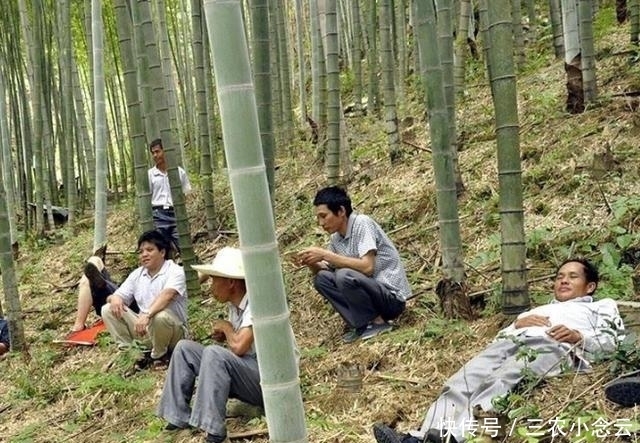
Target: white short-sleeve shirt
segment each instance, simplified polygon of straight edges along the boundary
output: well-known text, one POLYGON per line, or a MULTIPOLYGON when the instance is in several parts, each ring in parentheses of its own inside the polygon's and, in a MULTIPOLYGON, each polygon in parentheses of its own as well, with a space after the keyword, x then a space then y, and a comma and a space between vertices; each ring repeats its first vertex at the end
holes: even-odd
MULTIPOLYGON (((173 203, 168 173, 160 170, 155 166, 148 170, 148 176, 151 193, 151 206, 164 206, 173 207, 173 203)), ((182 167, 178 167, 179 175, 183 193, 188 194, 191 190, 191 184, 185 171, 182 167)))
POLYGON ((152 277, 148 273, 147 269, 141 266, 132 272, 118 289, 115 294, 123 298, 124 302, 128 305, 135 299, 142 313, 148 313, 151 306, 161 291, 167 288, 175 289, 179 295, 169 303, 166 309, 170 311, 186 325, 187 319, 187 293, 186 280, 184 269, 172 260, 166 260, 158 273, 152 277))

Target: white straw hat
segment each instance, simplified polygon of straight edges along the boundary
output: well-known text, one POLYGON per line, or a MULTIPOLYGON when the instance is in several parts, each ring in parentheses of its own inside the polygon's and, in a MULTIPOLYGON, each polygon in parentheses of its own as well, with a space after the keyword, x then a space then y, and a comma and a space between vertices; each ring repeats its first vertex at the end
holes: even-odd
POLYGON ((224 277, 234 279, 244 279, 245 277, 243 263, 240 249, 229 247, 225 247, 218 251, 211 264, 194 265, 190 266, 195 270, 206 275, 224 277))

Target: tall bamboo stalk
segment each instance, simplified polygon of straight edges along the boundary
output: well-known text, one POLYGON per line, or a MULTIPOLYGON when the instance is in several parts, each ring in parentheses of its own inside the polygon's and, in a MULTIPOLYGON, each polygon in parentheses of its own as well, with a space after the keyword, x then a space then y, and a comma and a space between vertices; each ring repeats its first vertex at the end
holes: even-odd
POLYGON ((395 73, 395 62, 393 54, 392 24, 393 20, 393 10, 390 0, 381 0, 379 7, 380 17, 380 37, 382 77, 384 101, 384 115, 385 131, 387 135, 388 149, 389 157, 392 164, 402 160, 402 152, 400 148, 400 142, 396 104, 395 73))
POLYGON ((429 117, 429 129, 433 152, 432 157, 435 177, 440 243, 443 260, 443 269, 445 277, 461 283, 464 279, 463 257, 460 232, 455 177, 450 147, 450 127, 445 93, 444 70, 440 59, 441 53, 438 47, 441 41, 437 38, 435 9, 432 0, 414 3, 415 19, 414 27, 420 53, 421 69, 429 117))
POLYGON ((224 141, 232 193, 252 312, 258 361, 270 440, 276 442, 307 442, 305 420, 294 349, 295 345, 289 317, 275 231, 274 219, 260 142, 258 119, 250 62, 242 17, 240 0, 206 0, 204 4, 208 25, 224 141))
POLYGON ((105 244, 107 240, 106 226, 107 214, 107 188, 106 179, 107 175, 106 126, 105 85, 104 69, 102 4, 101 0, 92 0, 91 6, 92 26, 92 49, 93 71, 94 99, 94 135, 96 170, 95 182, 96 186, 95 192, 94 235, 93 251, 97 250, 105 244))
POLYGON ((145 232, 153 228, 153 223, 151 205, 151 195, 147 172, 147 158, 146 153, 147 147, 142 112, 137 83, 137 75, 133 34, 133 23, 127 5, 127 0, 114 0, 114 10, 116 14, 116 19, 120 49, 122 60, 126 100, 129 111, 129 134, 130 144, 133 155, 134 172, 135 176, 136 204, 140 232, 145 232))
POLYGON ((596 99, 598 94, 597 90, 596 67, 596 60, 594 44, 593 25, 592 6, 593 0, 579 0, 579 5, 578 9, 580 41, 581 49, 581 66, 583 81, 584 98, 587 103, 593 103, 596 99))
POLYGON ((520 159, 518 111, 515 67, 513 53, 513 37, 509 13, 509 0, 489 0, 488 14, 490 47, 489 56, 491 62, 490 81, 495 109, 500 207, 501 236, 502 288, 502 312, 508 315, 520 313, 528 309, 530 304, 527 283, 526 248, 524 230, 524 216, 522 186, 522 171, 520 159))
POLYGON ((271 99, 272 93, 271 76, 270 41, 268 0, 251 0, 251 7, 253 46, 253 67, 255 78, 256 101, 257 101, 262 148, 271 198, 275 198, 275 143, 273 131, 271 99))

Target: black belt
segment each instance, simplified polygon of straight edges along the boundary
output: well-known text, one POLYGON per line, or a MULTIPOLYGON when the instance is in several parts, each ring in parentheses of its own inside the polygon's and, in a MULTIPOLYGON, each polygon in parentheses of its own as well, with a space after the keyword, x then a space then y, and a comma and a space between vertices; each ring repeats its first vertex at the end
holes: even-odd
POLYGON ((175 209, 171 206, 165 205, 159 205, 155 206, 152 206, 152 210, 159 210, 172 211, 175 209))

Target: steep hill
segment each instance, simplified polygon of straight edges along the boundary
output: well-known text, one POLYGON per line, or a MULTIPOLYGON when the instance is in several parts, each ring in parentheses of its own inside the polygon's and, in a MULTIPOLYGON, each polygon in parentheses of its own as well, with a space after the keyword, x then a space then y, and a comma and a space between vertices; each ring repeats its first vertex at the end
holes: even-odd
MULTIPOLYGON (((491 97, 478 63, 469 75, 468 92, 460 102, 458 128, 464 141, 459 160, 466 189, 459 205, 468 281, 472 292, 484 294, 488 303, 481 319, 471 323, 442 319, 432 290, 441 275, 434 184, 423 101, 416 85, 409 89, 413 103, 402 108, 404 160, 393 168, 388 161, 383 123, 370 117, 353 117, 347 121, 354 173, 348 185, 356 209, 375 217, 395 241, 405 261, 416 297, 410 301, 395 330, 371 341, 345 345, 340 341, 341 322, 314 291, 307 273, 282 260, 293 326, 302 353, 301 378, 310 442, 372 442, 371 426, 375 421, 395 422, 401 431, 416 427, 446 378, 487 343, 507 320, 500 313, 500 243, 496 154, 491 97), (337 372, 344 364, 361 367, 364 373, 362 390, 352 394, 336 388, 337 372)), ((600 13, 597 32, 599 102, 580 115, 565 114, 563 62, 553 59, 548 37, 532 46, 518 83, 526 228, 532 301, 547 300, 554 265, 571 254, 588 255, 600 264, 604 279, 600 293, 636 301, 633 266, 619 266, 619 259, 638 242, 640 208, 637 98, 620 94, 640 90, 638 66, 628 64, 628 26, 614 27, 611 8, 600 13)), ((202 434, 185 431, 172 435, 162 432, 164 423, 153 416, 165 373, 144 372, 123 378, 134 356, 117 352, 106 336, 96 348, 65 348, 52 343, 71 327, 75 305, 75 284, 92 244, 90 228, 60 230, 52 242, 28 241, 18 262, 21 292, 30 349, 28 356, 12 355, 0 362, 0 442, 201 442, 202 434)), ((323 168, 311 144, 303 140, 278 158, 276 210, 278 236, 282 254, 313 244, 324 244, 327 238, 316 228, 311 203, 315 191, 324 185, 323 168)), ((522 394, 517 422, 526 424, 529 419, 563 417, 572 423, 600 418, 611 425, 627 418, 637 420, 637 410, 619 409, 605 402, 601 386, 612 377, 603 363, 591 374, 559 377, 522 394)), ((134 246, 137 228, 131 200, 109 210, 108 233, 110 254, 106 263, 121 280, 135 264, 134 246)), ((216 202, 222 235, 195 243, 196 253, 203 260, 210 259, 221 246, 237 243, 227 179, 222 173, 216 181, 216 202)), ((206 342, 210 323, 222 309, 204 296, 191 294, 190 316, 195 338, 206 342)), ((203 202, 197 195, 189 208, 193 233, 204 228, 203 202)), ((264 419, 233 420, 228 424, 231 433, 267 428, 264 419)), ((525 441, 524 437, 511 436, 507 442, 525 441)), ((250 441, 266 442, 264 435, 250 441)), ((603 441, 617 441, 612 435, 603 441)))

